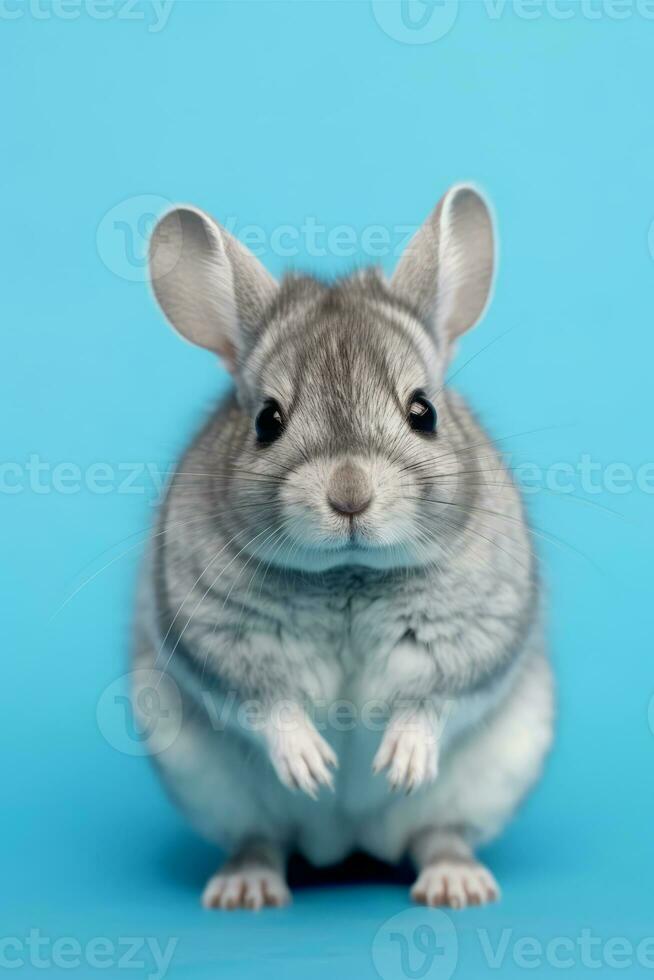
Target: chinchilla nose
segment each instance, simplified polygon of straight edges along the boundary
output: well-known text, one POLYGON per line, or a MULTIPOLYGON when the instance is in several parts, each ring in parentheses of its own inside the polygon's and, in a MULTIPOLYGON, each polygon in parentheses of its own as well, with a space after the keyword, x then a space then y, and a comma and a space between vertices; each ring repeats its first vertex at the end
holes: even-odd
POLYGON ((329 478, 327 490, 327 500, 334 511, 345 515, 352 516, 362 513, 369 505, 372 499, 372 489, 371 482, 367 473, 361 466, 347 459, 336 467, 329 478))

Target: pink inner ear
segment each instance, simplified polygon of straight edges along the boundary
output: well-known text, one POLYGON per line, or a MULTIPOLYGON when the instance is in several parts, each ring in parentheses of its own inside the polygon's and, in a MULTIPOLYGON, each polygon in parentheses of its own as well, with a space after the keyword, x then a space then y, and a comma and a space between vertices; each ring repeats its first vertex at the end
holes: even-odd
POLYGON ((237 350, 235 345, 230 341, 225 339, 220 346, 214 348, 216 352, 223 361, 228 369, 233 373, 236 367, 237 357, 237 350))

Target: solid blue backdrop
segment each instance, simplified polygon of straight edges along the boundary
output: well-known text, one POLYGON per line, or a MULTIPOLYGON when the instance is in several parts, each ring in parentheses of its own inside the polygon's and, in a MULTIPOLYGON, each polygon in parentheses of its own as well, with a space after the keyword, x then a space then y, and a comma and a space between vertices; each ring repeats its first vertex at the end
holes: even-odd
POLYGON ((0 5, 0 71, 3 83, 1 265, 3 362, 1 454, 3 673, 0 687, 3 785, 0 962, 17 976, 42 975, 41 961, 70 976, 120 975, 129 969, 125 936, 137 939, 130 976, 157 976, 154 944, 177 940, 167 974, 173 980, 221 977, 377 977, 481 977, 500 961, 502 976, 570 974, 622 968, 625 975, 650 975, 654 960, 652 909, 652 578, 654 477, 652 439, 654 140, 652 109, 653 12, 636 0, 541 3, 195 2, 157 3, 7 0, 0 5), (152 217, 173 200, 196 202, 242 234, 275 274, 288 265, 330 274, 373 261, 392 269, 398 245, 454 180, 478 181, 494 201, 502 243, 495 299, 483 325, 463 343, 454 371, 479 351, 455 379, 536 490, 528 496, 548 588, 552 648, 560 692, 558 739, 543 782, 506 833, 486 854, 505 891, 500 905, 461 913, 409 912, 407 887, 393 882, 304 888, 288 910, 226 915, 201 911, 198 894, 218 855, 192 835, 164 797, 124 716, 125 674, 135 574, 163 473, 228 381, 212 357, 181 343, 166 326, 145 284, 143 248, 152 217), (419 949, 420 925, 432 927, 442 953, 427 961, 419 949))

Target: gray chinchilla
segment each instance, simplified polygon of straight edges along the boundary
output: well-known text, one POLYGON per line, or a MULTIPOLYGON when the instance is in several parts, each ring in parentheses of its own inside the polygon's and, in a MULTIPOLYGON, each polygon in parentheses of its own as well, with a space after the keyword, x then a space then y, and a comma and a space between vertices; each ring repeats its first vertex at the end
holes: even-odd
POLYGON ((150 254, 152 286, 164 314, 183 337, 218 354, 233 375, 234 387, 186 451, 169 486, 139 592, 133 677, 137 714, 149 689, 156 688, 160 709, 155 724, 144 716, 150 751, 170 792, 196 828, 228 854, 227 864, 207 883, 202 902, 210 908, 278 906, 291 898, 285 880, 285 856, 297 850, 317 865, 338 861, 357 848, 390 862, 410 853, 419 873, 411 895, 420 902, 458 907, 494 899, 500 891, 491 873, 473 858, 473 847, 498 833, 537 777, 552 737, 553 691, 542 634, 537 573, 522 502, 495 446, 444 379, 457 338, 481 318, 490 294, 495 240, 488 204, 473 186, 452 187, 414 237, 390 280, 371 270, 332 283, 294 274, 277 283, 252 254, 204 212, 182 205, 164 216, 153 232, 150 254))

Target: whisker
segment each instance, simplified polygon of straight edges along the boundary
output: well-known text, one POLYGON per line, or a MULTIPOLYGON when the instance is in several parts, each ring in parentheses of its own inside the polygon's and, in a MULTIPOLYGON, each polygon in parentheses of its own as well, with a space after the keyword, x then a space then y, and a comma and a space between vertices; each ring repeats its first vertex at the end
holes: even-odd
MULTIPOLYGON (((195 614, 221 577, 246 548, 270 529, 273 525, 271 524, 248 541, 221 570, 208 587, 196 604, 177 638, 164 667, 162 672, 166 670, 195 614)), ((203 576, 214 562, 224 551, 226 545, 220 551, 215 554, 193 585, 187 594, 174 617, 162 642, 160 649, 155 658, 155 668, 159 656, 163 649, 176 620, 184 605, 203 576)), ((235 540, 240 535, 238 534, 233 537, 228 544, 235 540)))

